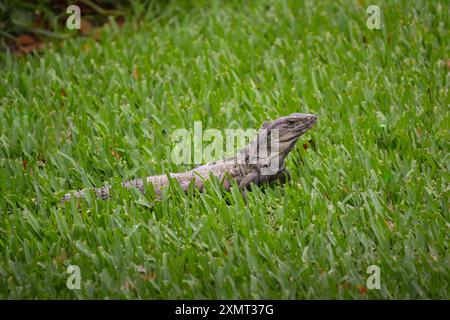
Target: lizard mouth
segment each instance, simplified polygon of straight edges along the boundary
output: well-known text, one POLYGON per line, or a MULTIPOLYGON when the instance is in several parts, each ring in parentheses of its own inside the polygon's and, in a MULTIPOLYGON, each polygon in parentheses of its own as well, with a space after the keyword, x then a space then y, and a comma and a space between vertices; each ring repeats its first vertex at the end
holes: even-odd
POLYGON ((302 134, 307 131, 317 123, 317 116, 313 116, 315 117, 311 117, 307 122, 303 122, 298 125, 295 129, 295 131, 301 135, 302 134))
POLYGON ((290 149, 296 143, 297 139, 315 125, 317 121, 317 116, 313 115, 311 115, 311 117, 305 121, 305 119, 290 129, 291 131, 283 137, 280 137, 280 142, 285 143, 289 143, 290 145, 290 149))

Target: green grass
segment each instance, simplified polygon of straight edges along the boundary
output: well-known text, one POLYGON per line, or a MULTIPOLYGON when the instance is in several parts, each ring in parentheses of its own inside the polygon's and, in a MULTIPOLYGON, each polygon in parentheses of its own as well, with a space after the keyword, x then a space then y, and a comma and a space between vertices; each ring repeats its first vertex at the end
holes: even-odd
POLYGON ((170 3, 155 17, 152 10, 138 18, 128 17, 123 29, 111 24, 105 27, 98 38, 80 38, 47 44, 45 52, 18 59, 2 53, 0 76, 0 298, 283 298, 288 299, 321 298, 379 299, 384 298, 449 298, 450 268, 449 245, 449 102, 448 93, 449 27, 448 3, 436 1, 377 1, 383 12, 382 30, 368 30, 366 23, 368 1, 329 1, 306 1, 208 2, 196 5, 170 3), (178 128, 193 128, 193 121, 202 121, 204 128, 255 128, 265 120, 295 112, 319 114, 319 124, 304 136, 286 161, 293 180, 284 187, 254 188, 246 207, 236 189, 229 194, 221 192, 213 182, 202 195, 195 191, 185 196, 174 187, 153 207, 148 197, 118 188, 112 200, 104 202, 92 198, 77 205, 59 206, 58 197, 67 190, 118 182, 132 178, 190 168, 170 163, 171 133, 178 128), (369 264, 381 267, 381 290, 364 290, 369 264), (66 289, 67 266, 79 265, 82 277, 80 290, 66 289))

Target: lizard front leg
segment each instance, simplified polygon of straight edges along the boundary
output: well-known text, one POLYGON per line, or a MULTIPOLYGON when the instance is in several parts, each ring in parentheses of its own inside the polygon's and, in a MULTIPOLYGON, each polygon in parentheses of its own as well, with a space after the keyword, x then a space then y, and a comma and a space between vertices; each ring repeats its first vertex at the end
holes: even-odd
POLYGON ((258 184, 259 184, 260 179, 260 175, 255 171, 253 171, 247 175, 240 181, 239 186, 240 189, 249 189, 251 184, 251 183, 258 184))
POLYGON ((251 183, 258 185, 265 183, 269 183, 273 182, 278 181, 282 184, 284 184, 292 179, 289 172, 286 168, 280 169, 280 171, 273 175, 261 175, 256 169, 247 175, 240 181, 239 186, 241 190, 250 188, 251 183))
POLYGON ((285 167, 284 169, 279 171, 274 177, 274 179, 270 182, 275 181, 279 181, 280 184, 284 184, 287 182, 291 181, 291 176, 289 172, 285 167))
POLYGON ((280 184, 284 184, 292 179, 289 172, 285 167, 273 175, 261 175, 257 169, 251 172, 242 179, 239 184, 239 188, 245 201, 246 197, 247 190, 251 188, 251 182, 257 185, 261 185, 265 183, 270 183, 278 181, 280 184))
POLYGON ((257 170, 255 170, 243 177, 239 184, 239 188, 243 198, 246 203, 247 201, 247 196, 246 194, 251 185, 251 183, 258 184, 260 183, 260 178, 261 176, 257 170))

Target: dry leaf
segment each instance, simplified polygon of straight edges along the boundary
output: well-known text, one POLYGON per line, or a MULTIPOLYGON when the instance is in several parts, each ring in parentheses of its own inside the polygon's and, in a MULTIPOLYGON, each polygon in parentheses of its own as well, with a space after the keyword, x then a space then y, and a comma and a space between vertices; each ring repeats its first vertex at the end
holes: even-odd
POLYGON ((90 34, 92 30, 92 25, 88 20, 81 18, 80 23, 80 27, 81 33, 85 36, 90 34))
POLYGON ((38 47, 37 45, 33 44, 34 45, 22 46, 19 48, 21 52, 25 53, 29 53, 37 49, 38 47))
POLYGON ((10 47, 15 54, 20 56, 23 53, 29 53, 33 51, 38 49, 42 49, 44 46, 43 42, 29 35, 22 35, 17 38, 16 37, 15 46, 10 47))
POLYGON ((88 52, 91 48, 91 47, 88 43, 84 43, 86 44, 83 44, 82 49, 84 52, 88 52))
POLYGON ((56 256, 55 259, 55 260, 58 264, 63 265, 65 260, 66 260, 67 255, 65 250, 63 249, 60 255, 56 256))
POLYGON ((419 126, 416 130, 416 133, 419 139, 419 141, 422 137, 422 130, 419 126))
POLYGON ((112 150, 111 153, 113 157, 117 160, 121 159, 120 158, 120 155, 114 150, 112 150))
POLYGON ((116 22, 119 27, 123 27, 123 26, 125 22, 125 18, 122 16, 120 16, 116 18, 116 22))
POLYGON ((358 290, 361 295, 365 295, 366 294, 368 290, 365 286, 362 285, 358 285, 356 286, 358 290))
POLYGON ((20 35, 16 40, 17 45, 22 46, 28 46, 36 43, 37 41, 36 39, 29 35, 20 35))
POLYGON ((133 78, 136 80, 138 80, 139 76, 139 72, 136 66, 133 70, 132 75, 133 73, 133 78))
POLYGON ((350 283, 346 281, 341 284, 337 284, 337 288, 350 289, 351 287, 351 283, 350 283))
POLYGON ((92 38, 97 41, 99 40, 101 36, 102 28, 100 27, 96 28, 95 27, 93 33, 92 38))

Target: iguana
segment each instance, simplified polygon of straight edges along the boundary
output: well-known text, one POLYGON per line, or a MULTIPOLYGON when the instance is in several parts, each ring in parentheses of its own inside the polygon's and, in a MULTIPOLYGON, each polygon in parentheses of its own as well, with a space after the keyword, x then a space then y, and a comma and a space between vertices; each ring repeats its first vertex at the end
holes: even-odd
MULTIPOLYGON (((191 183, 202 192, 204 181, 213 176, 217 177, 222 183, 226 190, 230 190, 233 179, 244 194, 252 183, 258 185, 279 180, 282 184, 291 177, 285 167, 285 158, 294 147, 299 137, 315 125, 318 115, 294 113, 293 114, 279 118, 270 122, 265 122, 259 131, 255 139, 242 149, 233 157, 199 166, 189 171, 181 173, 171 173, 169 177, 178 181, 183 189, 187 192, 191 183)), ((168 175, 158 175, 145 178, 147 184, 151 183, 157 197, 161 197, 163 187, 168 187, 170 183, 168 175)), ((127 188, 135 187, 144 193, 145 185, 143 178, 124 182, 121 184, 127 188)), ((95 189, 95 193, 102 199, 110 198, 111 187, 107 185, 95 189)), ((61 202, 69 201, 72 197, 79 198, 85 198, 85 190, 66 193, 61 202)))

